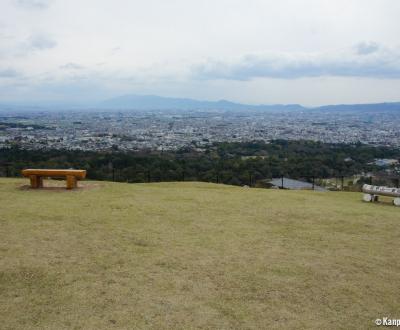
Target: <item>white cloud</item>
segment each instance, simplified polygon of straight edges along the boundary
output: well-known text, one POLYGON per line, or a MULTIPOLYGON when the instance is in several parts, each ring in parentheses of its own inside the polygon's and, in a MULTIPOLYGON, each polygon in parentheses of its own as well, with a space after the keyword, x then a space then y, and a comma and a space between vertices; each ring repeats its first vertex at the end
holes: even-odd
POLYGON ((60 66, 61 69, 68 70, 81 70, 85 68, 83 66, 76 63, 75 63, 70 62, 60 66))
POLYGON ((361 55, 367 55, 375 52, 379 50, 380 49, 380 45, 378 43, 374 42, 362 42, 356 45, 356 47, 357 53, 361 55))
POLYGON ((50 49, 56 47, 57 43, 57 42, 50 37, 46 35, 40 34, 36 34, 31 36, 28 38, 26 45, 28 49, 37 50, 43 50, 50 49))
POLYGON ((2 69, 0 67, 0 78, 13 78, 19 76, 19 73, 15 70, 10 68, 2 69))
POLYGON ((45 9, 49 7, 52 1, 50 0, 15 0, 15 3, 19 6, 30 9, 45 9))
POLYGON ((227 61, 219 60, 209 60, 200 65, 195 65, 193 69, 193 76, 204 79, 215 79, 246 80, 256 78, 277 78, 292 79, 304 77, 336 76, 339 77, 360 77, 398 79, 400 78, 400 49, 394 49, 386 48, 375 43, 361 43, 348 50, 326 53, 271 53, 251 54, 243 56, 235 60, 227 61))

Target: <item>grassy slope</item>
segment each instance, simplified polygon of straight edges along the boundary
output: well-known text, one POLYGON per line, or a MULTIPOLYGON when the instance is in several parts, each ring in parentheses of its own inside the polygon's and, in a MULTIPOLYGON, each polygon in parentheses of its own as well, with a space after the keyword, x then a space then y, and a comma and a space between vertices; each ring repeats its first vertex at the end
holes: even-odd
POLYGON ((400 280, 400 209, 389 205, 363 204, 358 193, 320 193, 251 189, 201 183, 122 184, 102 183, 96 189, 66 192, 21 190, 17 188, 27 180, 0 179, 0 319, 2 329, 53 329, 74 328, 97 329, 120 328, 288 328, 343 329, 373 327, 373 319, 382 316, 399 317, 400 303, 398 292, 400 280))

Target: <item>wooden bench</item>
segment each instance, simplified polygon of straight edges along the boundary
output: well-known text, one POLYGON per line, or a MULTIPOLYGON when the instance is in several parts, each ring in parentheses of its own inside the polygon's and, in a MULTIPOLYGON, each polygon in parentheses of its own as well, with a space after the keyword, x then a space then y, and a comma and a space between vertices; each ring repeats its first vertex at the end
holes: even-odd
POLYGON ((26 169, 22 171, 22 176, 30 178, 30 182, 31 188, 43 188, 43 178, 47 177, 60 178, 66 178, 66 189, 72 189, 77 187, 77 181, 86 177, 86 170, 79 170, 57 169, 26 169))

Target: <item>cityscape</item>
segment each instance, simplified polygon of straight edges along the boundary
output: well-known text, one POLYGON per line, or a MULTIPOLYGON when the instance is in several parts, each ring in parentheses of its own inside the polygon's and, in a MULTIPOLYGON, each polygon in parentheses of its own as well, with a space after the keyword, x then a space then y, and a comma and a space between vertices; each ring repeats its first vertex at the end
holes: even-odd
POLYGON ((101 110, 76 110, 54 111, 49 110, 9 111, 0 113, 0 148, 18 146, 24 149, 58 149, 94 151, 108 150, 135 151, 146 149, 151 150, 177 150, 188 147, 201 151, 207 146, 216 142, 226 142, 269 141, 279 139, 320 141, 326 143, 361 143, 370 145, 400 147, 400 117, 391 111, 348 111, 315 109, 276 111, 239 110, 234 111, 218 110, 125 110, 121 111, 101 110))

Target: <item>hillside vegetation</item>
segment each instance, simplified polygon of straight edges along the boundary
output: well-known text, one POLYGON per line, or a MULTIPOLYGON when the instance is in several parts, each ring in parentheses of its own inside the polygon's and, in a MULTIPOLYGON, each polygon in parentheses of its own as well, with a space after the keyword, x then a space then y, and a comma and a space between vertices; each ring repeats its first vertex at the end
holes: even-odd
MULTIPOLYGON (((297 141, 275 140, 268 143, 261 141, 226 143, 216 143, 198 148, 186 148, 174 151, 156 151, 146 150, 123 152, 117 150, 109 151, 57 150, 32 150, 21 148, 17 144, 13 147, 0 149, 0 176, 19 176, 23 168, 77 168, 87 170, 88 179, 139 183, 177 181, 195 181, 221 183, 232 185, 264 186, 266 180, 282 176, 311 181, 312 176, 318 179, 340 178, 367 173, 372 173, 381 179, 374 178, 374 184, 393 186, 397 185, 400 172, 400 166, 382 167, 373 164, 376 159, 400 159, 400 149, 391 147, 373 146, 359 144, 331 144, 312 141, 297 141), (385 176, 387 182, 380 182, 385 176)), ((370 175, 359 182, 370 182, 370 175)), ((131 138, 123 135, 122 140, 131 138)))
POLYGON ((2 329, 115 329, 151 328, 156 329, 223 328, 257 329, 264 328, 329 329, 374 328, 374 319, 385 316, 399 317, 400 303, 398 292, 400 280, 400 209, 387 204, 364 204, 359 193, 266 190, 201 183, 173 183, 129 184, 85 181, 85 188, 74 191, 59 189, 32 190, 22 187, 28 181, 21 179, 0 179, 0 317, 2 329))

